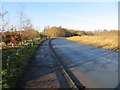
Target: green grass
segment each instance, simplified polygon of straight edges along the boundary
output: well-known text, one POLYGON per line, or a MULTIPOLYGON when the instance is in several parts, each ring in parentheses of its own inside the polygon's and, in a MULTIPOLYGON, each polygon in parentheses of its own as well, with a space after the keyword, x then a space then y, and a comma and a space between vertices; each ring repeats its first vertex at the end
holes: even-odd
MULTIPOLYGON (((3 61, 3 65, 1 66, 3 66, 2 71, 2 88, 15 88, 16 86, 17 81, 21 75, 23 71, 27 65, 30 59, 31 55, 33 55, 38 45, 42 43, 42 42, 46 40, 47 39, 43 39, 40 41, 36 41, 33 46, 31 46, 33 45, 29 46, 23 50, 17 53, 10 58, 10 63, 8 59, 4 57, 3 61)), ((14 49, 8 52, 4 52, 4 53, 6 56, 10 54, 8 53, 14 52, 14 49)))

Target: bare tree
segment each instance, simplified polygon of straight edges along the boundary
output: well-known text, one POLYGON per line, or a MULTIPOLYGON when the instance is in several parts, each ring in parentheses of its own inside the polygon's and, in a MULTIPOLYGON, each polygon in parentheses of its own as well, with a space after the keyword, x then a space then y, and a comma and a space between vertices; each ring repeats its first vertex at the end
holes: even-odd
POLYGON ((19 34, 22 35, 22 40, 25 40, 26 38, 26 40, 30 37, 32 36, 32 32, 31 32, 27 30, 32 30, 33 28, 33 26, 31 22, 31 19, 27 18, 24 11, 25 11, 24 7, 20 7, 22 8, 19 10, 19 23, 20 25, 19 30, 19 34))
POLYGON ((33 26, 30 19, 26 19, 28 20, 25 20, 25 28, 24 26, 25 30, 32 30, 33 28, 33 26))
POLYGON ((0 25, 1 27, 0 28, 2 32, 7 31, 6 28, 6 27, 8 24, 8 20, 6 20, 5 16, 8 12, 5 10, 4 9, 2 6, 0 9, 0 23, 1 21, 0 25))
POLYGON ((19 22, 20 26, 19 27, 19 31, 22 31, 24 27, 25 23, 24 25, 25 21, 25 17, 24 8, 23 6, 19 11, 19 22))
POLYGON ((33 26, 30 19, 27 18, 24 11, 26 10, 24 9, 26 8, 22 7, 21 8, 19 11, 19 20, 20 26, 19 31, 22 31, 27 28, 32 29, 33 26))

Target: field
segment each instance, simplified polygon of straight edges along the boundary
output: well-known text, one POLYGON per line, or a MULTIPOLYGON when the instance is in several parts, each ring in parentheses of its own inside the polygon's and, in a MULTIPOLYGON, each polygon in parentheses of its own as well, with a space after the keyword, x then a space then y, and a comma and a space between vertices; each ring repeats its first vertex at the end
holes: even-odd
POLYGON ((79 43, 88 45, 97 47, 110 50, 117 51, 119 52, 120 50, 118 43, 118 36, 117 35, 115 36, 110 35, 106 36, 107 35, 101 36, 90 36, 84 35, 86 36, 76 36, 67 38, 67 40, 73 41, 79 43))

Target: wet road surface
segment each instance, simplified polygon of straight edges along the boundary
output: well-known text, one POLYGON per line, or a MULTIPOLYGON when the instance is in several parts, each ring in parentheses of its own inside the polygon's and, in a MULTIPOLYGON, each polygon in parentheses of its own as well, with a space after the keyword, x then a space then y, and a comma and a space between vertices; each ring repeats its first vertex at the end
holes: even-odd
POLYGON ((81 44, 66 40, 67 39, 61 38, 57 38, 59 39, 55 39, 51 42, 54 49, 56 53, 60 59, 62 63, 67 66, 67 70, 68 68, 82 84, 88 88, 116 88, 118 84, 118 53, 113 51, 101 49, 99 48, 86 45, 81 44))

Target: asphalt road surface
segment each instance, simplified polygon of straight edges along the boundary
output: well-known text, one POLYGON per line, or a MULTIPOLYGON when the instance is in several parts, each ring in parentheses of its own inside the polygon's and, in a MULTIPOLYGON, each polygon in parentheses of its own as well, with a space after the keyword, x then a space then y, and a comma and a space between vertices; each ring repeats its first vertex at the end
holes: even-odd
POLYGON ((59 39, 55 39, 51 42, 54 49, 56 53, 60 59, 62 63, 67 66, 67 70, 68 68, 74 75, 82 84, 88 88, 116 88, 118 85, 118 53, 113 51, 101 49, 99 48, 86 45, 81 44, 66 40, 65 38, 57 38, 59 39))
POLYGON ((35 54, 31 59, 29 64, 22 75, 19 81, 18 82, 17 88, 39 88, 37 89, 42 88, 70 88, 74 87, 73 85, 66 76, 65 74, 59 65, 56 61, 56 60, 52 54, 52 52, 49 46, 49 41, 51 40, 46 40, 48 41, 43 42, 41 46, 38 47, 35 54))

